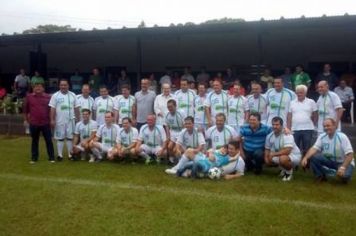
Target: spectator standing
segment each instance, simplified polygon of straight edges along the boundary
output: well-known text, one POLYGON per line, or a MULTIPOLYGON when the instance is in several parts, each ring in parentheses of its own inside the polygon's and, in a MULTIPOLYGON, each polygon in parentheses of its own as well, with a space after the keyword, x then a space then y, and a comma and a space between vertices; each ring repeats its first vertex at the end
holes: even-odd
POLYGON ((351 105, 354 100, 354 96, 353 89, 347 85, 345 80, 340 80, 339 85, 339 86, 334 89, 334 91, 339 97, 342 103, 342 105, 345 110, 343 113, 342 120, 343 122, 350 121, 350 113, 351 105))

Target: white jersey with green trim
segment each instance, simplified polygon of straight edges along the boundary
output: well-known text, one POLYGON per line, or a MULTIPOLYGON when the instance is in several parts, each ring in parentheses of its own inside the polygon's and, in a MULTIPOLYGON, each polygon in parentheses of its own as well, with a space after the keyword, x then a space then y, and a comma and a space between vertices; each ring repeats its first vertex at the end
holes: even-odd
POLYGON ((238 137, 238 135, 235 130, 235 129, 228 125, 224 125, 223 129, 221 130, 218 129, 217 126, 213 126, 209 128, 206 132, 206 139, 211 141, 211 147, 214 149, 218 149, 223 146, 228 144, 229 141, 238 137))
POLYGON ((260 114, 261 116, 261 123, 266 124, 267 114, 267 100, 265 96, 266 95, 260 94, 257 98, 253 95, 249 95, 247 98, 247 101, 250 113, 256 112, 260 114))
POLYGON ((179 134, 176 143, 177 143, 183 147, 184 149, 191 148, 196 148, 201 145, 205 145, 206 143, 203 134, 196 129, 194 128, 192 132, 190 133, 185 127, 179 134))
POLYGON ((152 147, 163 146, 164 143, 167 139, 166 133, 162 125, 155 125, 151 130, 148 125, 149 124, 145 124, 145 125, 141 127, 138 140, 142 141, 142 142, 148 146, 152 147))
POLYGON ((249 110, 247 100, 244 96, 240 96, 236 97, 231 95, 228 99, 228 112, 227 121, 228 125, 234 126, 237 125, 242 126, 245 122, 245 112, 249 110))
POLYGON ((183 114, 179 111, 178 110, 173 114, 170 112, 167 113, 165 117, 164 125, 168 127, 169 129, 175 132, 180 132, 184 127, 184 118, 183 114))
POLYGON ((194 102, 194 123, 197 124, 207 124, 208 122, 206 116, 204 102, 205 104, 206 95, 202 96, 199 96, 199 95, 195 97, 194 102))
POLYGON ((92 112, 93 110, 94 100, 91 96, 85 97, 81 94, 79 95, 77 95, 77 99, 80 106, 81 112, 84 109, 88 109, 92 112))
POLYGON ((296 98, 296 94, 292 91, 288 89, 284 88, 280 91, 275 90, 277 89, 272 88, 267 91, 266 95, 267 103, 267 121, 266 125, 267 125, 271 126, 272 120, 275 117, 281 117, 284 122, 285 125, 287 121, 287 115, 289 110, 290 102, 296 98))
MULTIPOLYGON (((324 131, 323 124, 324 120, 328 118, 332 118, 332 119, 336 120, 337 116, 337 114, 336 109, 341 108, 342 108, 342 104, 340 99, 338 95, 332 91, 328 91, 327 94, 323 95, 320 96, 317 101, 317 107, 319 116, 318 121, 318 133, 322 133, 324 131)), ((340 130, 340 122, 338 125, 338 130, 340 130)))
POLYGON ((176 91, 174 97, 175 95, 175 99, 177 102, 177 108, 184 116, 184 118, 188 116, 194 116, 194 100, 196 95, 194 91, 190 89, 184 92, 184 91, 180 89, 181 90, 176 91))
POLYGON ((136 143, 138 139, 138 131, 135 127, 131 127, 127 132, 124 128, 121 128, 117 137, 116 142, 116 143, 120 144, 125 147, 127 147, 131 145, 132 143, 136 143))
POLYGON ((122 95, 117 95, 114 99, 114 109, 118 111, 119 116, 119 120, 118 123, 121 124, 122 124, 122 119, 127 117, 131 119, 133 118, 132 115, 133 106, 134 106, 136 100, 134 96, 130 95, 127 98, 122 95))
POLYGON ((265 143, 265 148, 272 151, 273 152, 279 152, 281 149, 286 148, 292 148, 290 155, 291 154, 292 154, 296 156, 300 156, 301 154, 300 150, 296 144, 294 140, 294 139, 293 135, 287 135, 283 133, 283 130, 282 133, 278 135, 277 135, 273 132, 272 132, 268 135, 267 135, 265 143))
POLYGON ((55 121, 57 125, 62 125, 66 124, 75 120, 75 108, 79 107, 80 106, 77 100, 76 96, 73 92, 69 91, 65 94, 60 91, 54 93, 51 98, 49 104, 50 108, 55 108, 56 111, 55 116, 55 121))
POLYGON ((75 129, 74 134, 79 135, 80 139, 81 140, 82 140, 86 139, 90 137, 92 133, 97 131, 97 125, 96 121, 92 120, 90 120, 86 123, 83 122, 85 121, 81 121, 77 123, 75 129))
MULTIPOLYGON (((317 139, 313 147, 314 148, 322 153, 324 157, 328 158, 339 163, 343 163, 346 158, 347 153, 348 154, 353 153, 353 149, 351 143, 349 139, 344 133, 337 131, 336 131, 334 135, 330 137, 325 133, 320 134, 317 139)), ((354 158, 351 163, 351 165, 355 166, 354 158)))
POLYGON ((120 128, 117 124, 112 124, 109 126, 108 126, 105 124, 104 124, 100 126, 97 131, 96 136, 101 139, 101 143, 106 147, 112 147, 116 145, 116 141, 120 128))
POLYGON ((222 90, 220 93, 215 93, 217 92, 213 91, 207 95, 207 97, 204 103, 205 107, 210 107, 211 111, 211 118, 214 123, 215 121, 215 117, 217 114, 222 113, 226 114, 226 113, 228 109, 228 96, 227 92, 222 90))
POLYGON ((96 115, 96 120, 98 124, 98 126, 103 125, 105 122, 105 113, 108 112, 113 112, 114 103, 114 99, 110 96, 108 96, 104 98, 100 96, 101 97, 97 97, 94 102, 93 109, 96 115))

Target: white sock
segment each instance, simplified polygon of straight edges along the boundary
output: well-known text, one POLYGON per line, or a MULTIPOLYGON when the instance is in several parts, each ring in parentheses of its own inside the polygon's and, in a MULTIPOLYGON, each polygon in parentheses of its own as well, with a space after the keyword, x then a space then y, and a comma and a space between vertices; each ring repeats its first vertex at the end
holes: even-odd
POLYGON ((63 157, 63 152, 64 142, 63 141, 59 141, 58 139, 57 144, 57 152, 59 157, 63 157))
POLYGON ((68 153, 68 156, 71 157, 72 156, 71 153, 73 147, 72 140, 66 140, 66 145, 68 153))
POLYGON ((189 162, 189 159, 183 154, 176 166, 173 167, 173 169, 178 170, 184 167, 187 162, 189 162))
POLYGON ((293 168, 289 169, 291 170, 285 170, 285 173, 290 175, 291 174, 293 173, 293 168))
POLYGON ((102 158, 100 151, 96 148, 93 148, 92 151, 95 157, 99 159, 103 159, 102 158))

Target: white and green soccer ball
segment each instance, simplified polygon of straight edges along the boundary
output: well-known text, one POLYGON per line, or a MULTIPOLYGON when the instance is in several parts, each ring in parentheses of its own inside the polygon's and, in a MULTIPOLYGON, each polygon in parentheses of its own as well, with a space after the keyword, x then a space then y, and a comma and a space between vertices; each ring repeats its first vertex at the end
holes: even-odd
POLYGON ((222 172, 220 168, 216 167, 212 167, 214 168, 209 169, 208 173, 208 177, 213 180, 218 179, 220 179, 221 175, 222 172))

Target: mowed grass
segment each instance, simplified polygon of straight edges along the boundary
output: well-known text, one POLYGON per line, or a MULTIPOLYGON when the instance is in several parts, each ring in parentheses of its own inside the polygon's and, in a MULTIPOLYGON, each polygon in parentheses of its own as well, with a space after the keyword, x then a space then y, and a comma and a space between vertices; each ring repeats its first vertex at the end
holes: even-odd
POLYGON ((318 186, 313 183, 311 174, 298 171, 292 182, 284 183, 277 177, 277 169, 266 169, 262 176, 247 175, 238 180, 228 181, 195 180, 172 177, 164 173, 165 165, 146 166, 141 164, 103 162, 98 164, 90 164, 82 161, 72 162, 66 160, 61 163, 50 164, 46 159, 44 145, 42 141, 40 161, 34 165, 29 165, 29 155, 30 139, 26 137, 10 137, 0 136, 0 235, 190 235, 194 234, 201 235, 356 235, 356 183, 344 185, 331 181, 318 186))

